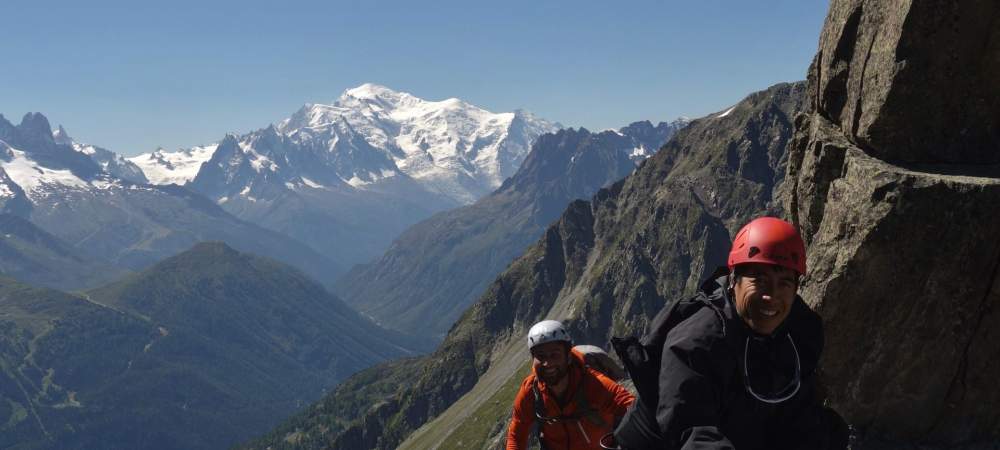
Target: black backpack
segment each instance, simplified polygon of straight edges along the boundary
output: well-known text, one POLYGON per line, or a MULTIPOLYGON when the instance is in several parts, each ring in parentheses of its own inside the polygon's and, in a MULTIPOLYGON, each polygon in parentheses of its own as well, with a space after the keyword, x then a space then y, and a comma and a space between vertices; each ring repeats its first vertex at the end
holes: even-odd
MULTIPOLYGON (((720 305, 713 304, 708 297, 701 293, 691 298, 682 300, 674 300, 659 311, 649 324, 648 331, 641 339, 634 336, 624 338, 612 337, 611 343, 625 370, 633 381, 637 394, 635 401, 614 431, 615 440, 620 449, 652 449, 671 448, 661 434, 656 419, 659 391, 659 373, 663 348, 667 335, 673 328, 705 307, 709 307, 724 320, 720 305)), ((713 275, 702 287, 702 292, 719 286, 713 275)))

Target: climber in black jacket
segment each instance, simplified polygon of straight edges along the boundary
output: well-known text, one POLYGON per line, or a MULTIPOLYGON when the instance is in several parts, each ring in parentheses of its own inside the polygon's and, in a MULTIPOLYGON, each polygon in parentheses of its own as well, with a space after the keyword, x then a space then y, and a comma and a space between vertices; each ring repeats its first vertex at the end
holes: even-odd
MULTIPOLYGON (((796 294, 800 276, 805 273, 805 255, 803 241, 791 223, 765 216, 749 223, 736 235, 726 268, 721 268, 692 298, 668 304, 652 322, 650 331, 644 339, 645 351, 652 353, 645 363, 658 364, 658 373, 644 378, 632 372, 640 397, 614 434, 622 449, 666 448, 671 449, 803 449, 818 450, 847 448, 848 427, 836 412, 823 407, 816 394, 815 372, 823 346, 822 319, 796 294)), ((629 368, 628 355, 622 359, 629 368)))

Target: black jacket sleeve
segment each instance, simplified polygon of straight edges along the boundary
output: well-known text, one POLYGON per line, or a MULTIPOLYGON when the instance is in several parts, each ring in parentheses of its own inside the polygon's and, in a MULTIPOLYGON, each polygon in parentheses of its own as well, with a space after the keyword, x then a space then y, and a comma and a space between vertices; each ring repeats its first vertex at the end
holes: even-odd
POLYGON ((734 359, 725 345, 724 323, 711 308, 704 308, 679 324, 667 335, 662 352, 659 385, 659 399, 656 416, 660 431, 666 440, 681 449, 734 449, 733 445, 720 429, 723 411, 724 387, 729 385, 733 372, 728 366, 734 359))

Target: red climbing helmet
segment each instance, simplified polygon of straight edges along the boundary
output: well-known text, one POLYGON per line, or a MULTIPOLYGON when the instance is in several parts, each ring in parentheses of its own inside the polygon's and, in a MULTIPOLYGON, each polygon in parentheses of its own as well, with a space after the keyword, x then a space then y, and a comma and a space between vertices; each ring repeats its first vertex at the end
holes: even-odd
POLYGON ((806 259, 804 243, 796 228, 791 224, 783 220, 772 217, 762 217, 753 220, 744 226, 736 235, 728 259, 728 266, 731 272, 735 266, 740 264, 757 262, 778 265, 797 271, 800 275, 804 275, 806 271, 806 259))

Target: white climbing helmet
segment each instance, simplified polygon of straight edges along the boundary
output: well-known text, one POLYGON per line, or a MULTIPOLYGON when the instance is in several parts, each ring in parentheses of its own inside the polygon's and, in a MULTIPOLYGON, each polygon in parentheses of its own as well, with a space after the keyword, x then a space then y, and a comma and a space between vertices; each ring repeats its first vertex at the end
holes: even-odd
POLYGON ((550 342, 557 341, 562 341, 572 345, 572 339, 561 322, 554 320, 544 320, 533 325, 528 332, 528 346, 529 350, 539 345, 550 342))

